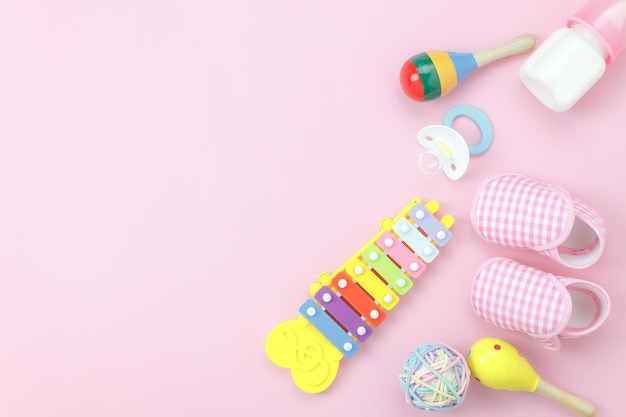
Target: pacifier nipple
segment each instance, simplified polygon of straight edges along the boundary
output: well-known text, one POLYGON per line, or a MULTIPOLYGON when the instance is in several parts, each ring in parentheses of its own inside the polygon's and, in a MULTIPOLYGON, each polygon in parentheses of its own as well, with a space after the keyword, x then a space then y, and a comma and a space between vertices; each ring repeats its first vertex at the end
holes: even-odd
MULTIPOLYGON (((440 171, 446 163, 450 160, 451 154, 450 150, 443 142, 439 142, 439 144, 433 148, 424 150, 420 155, 419 164, 420 169, 427 174, 435 174, 440 171)), ((426 140, 433 140, 433 137, 427 137, 426 140)))

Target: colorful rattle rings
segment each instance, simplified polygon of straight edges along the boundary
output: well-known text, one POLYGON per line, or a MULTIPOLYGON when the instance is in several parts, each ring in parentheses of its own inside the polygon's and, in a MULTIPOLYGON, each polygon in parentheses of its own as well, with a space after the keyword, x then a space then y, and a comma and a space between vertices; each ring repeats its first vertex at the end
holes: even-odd
POLYGON ((525 34, 517 37, 503 44, 487 49, 471 53, 462 53, 446 51, 428 51, 415 55, 405 62, 400 71, 400 82, 403 90, 408 97, 419 102, 436 99, 447 94, 470 73, 477 69, 497 60, 524 52, 533 48, 535 44, 535 37, 529 34, 525 34))

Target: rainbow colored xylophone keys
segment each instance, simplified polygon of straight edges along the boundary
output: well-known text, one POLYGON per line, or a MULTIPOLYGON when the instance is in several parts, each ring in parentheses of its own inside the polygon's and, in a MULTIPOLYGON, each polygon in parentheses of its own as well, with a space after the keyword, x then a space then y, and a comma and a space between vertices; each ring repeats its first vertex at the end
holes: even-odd
POLYGON ((453 89, 471 72, 494 61, 530 50, 535 44, 535 39, 532 35, 526 34, 517 37, 503 44, 487 49, 471 53, 464 53, 445 51, 427 51, 415 55, 405 62, 400 71, 400 80, 401 86, 406 95, 412 99, 420 102, 436 99, 445 95, 453 89))
POLYGON ((387 315, 413 286, 413 280, 422 275, 426 268, 440 253, 439 248, 444 246, 452 237, 449 230, 455 221, 451 215, 445 215, 439 220, 433 215, 439 208, 438 202, 433 200, 423 205, 419 199, 414 199, 393 220, 386 218, 380 222, 381 230, 333 274, 322 273, 309 289, 311 296, 299 308, 300 315, 295 319, 282 322, 271 330, 266 339, 265 350, 270 360, 280 367, 289 368, 293 379, 297 386, 305 392, 318 393, 328 388, 335 379, 341 358, 354 356, 358 351, 360 345, 368 340, 387 315))

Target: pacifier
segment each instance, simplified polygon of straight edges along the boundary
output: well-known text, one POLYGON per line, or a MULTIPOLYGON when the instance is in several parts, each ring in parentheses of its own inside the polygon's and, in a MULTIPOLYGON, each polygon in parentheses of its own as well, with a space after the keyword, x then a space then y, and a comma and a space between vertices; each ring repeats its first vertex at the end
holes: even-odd
POLYGON ((482 110, 470 105, 460 105, 452 108, 445 115, 443 125, 430 125, 420 130, 417 135, 418 142, 423 146, 424 150, 419 157, 419 167, 424 173, 433 174, 442 171, 452 180, 457 180, 462 177, 468 168, 470 155, 478 155, 483 153, 490 147, 493 137, 493 130, 490 120, 482 110), (451 126, 458 116, 464 116, 475 122, 481 133, 481 141, 476 145, 468 146, 462 135, 451 126))

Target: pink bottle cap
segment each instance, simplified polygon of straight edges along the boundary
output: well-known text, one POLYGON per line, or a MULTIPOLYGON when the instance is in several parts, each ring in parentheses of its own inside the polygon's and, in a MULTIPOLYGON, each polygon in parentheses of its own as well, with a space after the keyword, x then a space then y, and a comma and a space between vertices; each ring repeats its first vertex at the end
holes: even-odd
POLYGON ((592 0, 587 3, 573 16, 568 20, 568 28, 576 23, 584 26, 595 34, 603 43, 608 53, 606 63, 612 63, 615 59, 626 47, 626 29, 625 25, 626 17, 626 0, 592 0))

